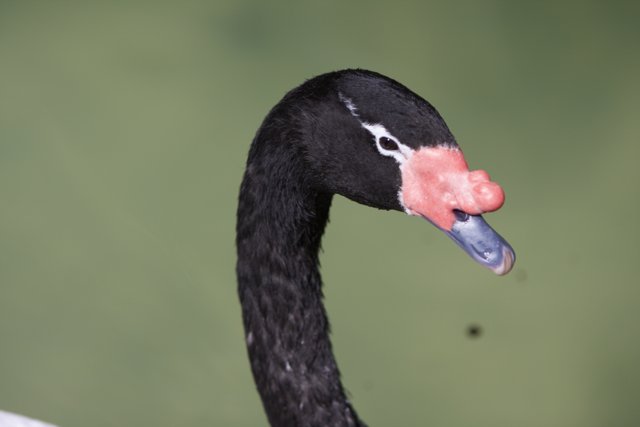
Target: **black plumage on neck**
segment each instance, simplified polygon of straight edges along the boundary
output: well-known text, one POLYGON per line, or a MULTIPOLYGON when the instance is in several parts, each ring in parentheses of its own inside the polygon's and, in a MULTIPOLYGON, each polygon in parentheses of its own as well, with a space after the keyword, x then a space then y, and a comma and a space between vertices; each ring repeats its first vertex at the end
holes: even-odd
POLYGON ((321 278, 318 267, 318 254, 333 194, 314 188, 313 177, 304 161, 300 139, 302 135, 291 125, 306 119, 282 105, 268 116, 252 144, 239 198, 237 233, 237 273, 248 352, 255 381, 271 426, 363 426, 345 395, 329 337, 329 324, 322 301, 321 278))

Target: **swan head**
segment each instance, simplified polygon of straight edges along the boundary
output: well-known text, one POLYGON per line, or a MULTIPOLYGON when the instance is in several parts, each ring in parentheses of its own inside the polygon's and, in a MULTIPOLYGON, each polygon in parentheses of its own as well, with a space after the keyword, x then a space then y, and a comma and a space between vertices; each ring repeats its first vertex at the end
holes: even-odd
POLYGON ((287 95, 300 113, 298 118, 304 157, 315 186, 318 190, 340 194, 360 203, 382 209, 397 210, 426 219, 444 232, 477 262, 500 275, 509 273, 515 261, 515 253, 509 244, 485 222, 481 214, 497 210, 503 205, 505 196, 500 185, 492 181, 487 172, 480 170, 471 171, 459 146, 444 120, 431 104, 399 83, 379 74, 362 70, 345 70, 320 76, 307 82, 287 95))

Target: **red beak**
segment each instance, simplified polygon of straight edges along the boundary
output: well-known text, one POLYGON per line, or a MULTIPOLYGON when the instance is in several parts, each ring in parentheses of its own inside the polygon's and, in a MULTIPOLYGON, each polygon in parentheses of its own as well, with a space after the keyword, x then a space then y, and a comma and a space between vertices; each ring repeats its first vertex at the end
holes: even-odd
POLYGON ((450 230, 455 221, 454 209, 472 215, 476 215, 497 210, 503 205, 505 197, 502 188, 496 183, 491 181, 488 173, 482 170, 469 171, 467 164, 461 151, 457 148, 437 147, 425 147, 415 152, 412 156, 402 167, 402 201, 409 214, 424 216, 443 230, 450 230))
POLYGON ((503 205, 505 197, 502 189, 497 183, 490 181, 489 175, 484 170, 470 171, 461 151, 457 148, 439 147, 425 147, 413 153, 409 160, 401 166, 402 180, 401 200, 408 214, 424 217, 441 229, 475 260, 482 265, 491 269, 497 274, 503 275, 510 271, 515 261, 515 253, 509 244, 484 221, 480 214, 497 210, 503 205))

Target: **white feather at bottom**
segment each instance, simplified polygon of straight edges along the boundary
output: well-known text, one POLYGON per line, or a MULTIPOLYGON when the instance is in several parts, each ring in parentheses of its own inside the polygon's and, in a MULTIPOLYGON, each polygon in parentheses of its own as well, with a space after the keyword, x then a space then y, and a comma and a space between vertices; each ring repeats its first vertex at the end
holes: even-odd
POLYGON ((1 411, 0 409, 0 427, 56 427, 54 425, 35 420, 19 415, 7 412, 1 411))

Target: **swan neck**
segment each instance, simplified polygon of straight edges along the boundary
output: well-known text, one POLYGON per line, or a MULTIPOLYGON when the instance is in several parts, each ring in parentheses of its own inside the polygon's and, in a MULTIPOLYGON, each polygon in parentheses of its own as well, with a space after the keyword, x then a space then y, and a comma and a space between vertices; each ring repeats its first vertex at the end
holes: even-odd
POLYGON ((362 426, 345 395, 329 337, 329 325, 322 300, 321 279, 318 267, 318 254, 321 238, 327 222, 332 195, 315 191, 305 180, 305 167, 296 160, 300 158, 287 151, 285 143, 271 143, 258 137, 253 143, 240 192, 236 241, 238 254, 237 271, 239 297, 241 301, 247 348, 254 379, 271 426, 362 426))

